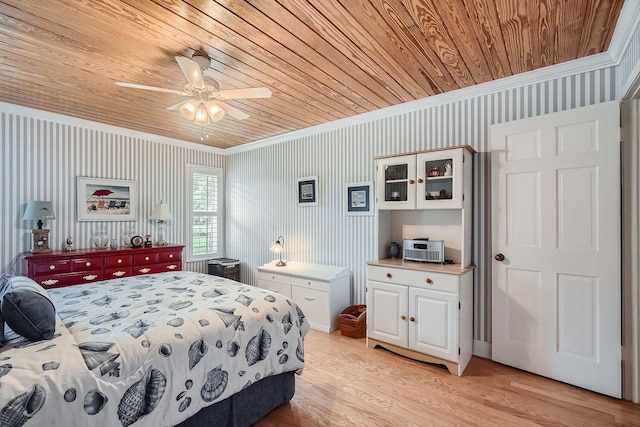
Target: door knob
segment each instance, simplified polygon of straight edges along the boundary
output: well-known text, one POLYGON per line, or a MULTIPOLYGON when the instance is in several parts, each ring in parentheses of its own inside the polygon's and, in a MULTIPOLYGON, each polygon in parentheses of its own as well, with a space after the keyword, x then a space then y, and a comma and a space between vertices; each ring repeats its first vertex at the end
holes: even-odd
POLYGON ((401 320, 406 320, 406 316, 404 315, 402 315, 400 316, 401 320))
POLYGON ((415 322, 415 318, 414 317, 410 317, 410 321, 413 322, 415 322))
POLYGON ((495 260, 500 262, 504 261, 505 257, 502 253, 499 253, 495 255, 495 260))

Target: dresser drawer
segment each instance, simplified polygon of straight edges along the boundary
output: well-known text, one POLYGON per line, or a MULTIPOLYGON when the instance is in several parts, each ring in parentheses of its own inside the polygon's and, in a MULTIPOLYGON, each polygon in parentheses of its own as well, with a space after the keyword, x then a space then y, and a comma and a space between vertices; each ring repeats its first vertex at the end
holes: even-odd
POLYGON ((150 252, 146 252, 144 253, 135 254, 134 257, 134 265, 139 266, 137 265, 154 264, 158 262, 158 253, 150 252))
POLYGON ((105 256, 105 268, 109 269, 110 268, 115 268, 131 266, 133 258, 131 255, 120 255, 116 256, 105 256))
POLYGON ((267 280, 259 278, 258 281, 258 287, 271 291, 275 292, 288 298, 291 298, 291 285, 287 283, 284 283, 271 280, 267 280))
POLYGON ((71 271, 82 271, 99 270, 103 269, 103 257, 88 257, 84 258, 76 258, 71 260, 71 271))
POLYGON ((51 274, 67 272, 71 271, 71 260, 68 259, 64 260, 58 260, 46 262, 37 262, 32 265, 32 271, 35 275, 44 274, 51 274))
POLYGON ((181 271, 182 267, 181 262, 174 262, 170 263, 158 264, 140 265, 133 266, 133 275, 147 274, 151 274, 164 272, 171 271, 181 271))
POLYGON ((174 262, 174 263, 181 260, 181 255, 182 251, 178 251, 167 251, 159 252, 158 255, 158 262, 163 263, 167 263, 174 262))
POLYGON ((377 266, 368 266, 368 279, 375 281, 422 288, 455 293, 459 292, 459 275, 438 273, 377 266))
POLYGON ((258 274, 258 279, 261 280, 266 280, 283 283, 288 284, 292 283, 291 282, 291 276, 281 274, 266 272, 259 271, 258 274))
POLYGON ((303 278, 296 277, 292 277, 291 282, 293 286, 298 286, 303 288, 312 289, 328 292, 330 289, 330 283, 320 281, 303 278))
POLYGON ((112 279, 130 276, 134 275, 133 274, 133 269, 130 265, 126 267, 117 267, 105 269, 104 279, 112 279))
POLYGON ((54 288, 67 286, 77 284, 89 283, 103 280, 103 271, 101 270, 77 273, 58 274, 39 277, 32 279, 45 288, 54 288))
POLYGON ((311 288, 305 288, 298 286, 292 286, 291 291, 291 298, 295 303, 299 305, 302 311, 305 315, 311 326, 321 330, 330 331, 332 322, 329 301, 329 293, 311 288))

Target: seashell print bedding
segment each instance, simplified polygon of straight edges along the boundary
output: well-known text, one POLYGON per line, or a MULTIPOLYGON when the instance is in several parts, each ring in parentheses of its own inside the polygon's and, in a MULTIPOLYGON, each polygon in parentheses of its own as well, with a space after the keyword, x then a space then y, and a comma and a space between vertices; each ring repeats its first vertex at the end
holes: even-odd
POLYGON ((185 271, 129 277, 47 291, 55 304, 58 316, 55 337, 49 341, 31 342, 19 336, 0 346, 0 427, 37 426, 170 426, 185 420, 204 407, 223 400, 264 377, 290 371, 300 372, 304 364, 303 338, 309 327, 303 313, 296 304, 279 294, 219 277, 185 271))

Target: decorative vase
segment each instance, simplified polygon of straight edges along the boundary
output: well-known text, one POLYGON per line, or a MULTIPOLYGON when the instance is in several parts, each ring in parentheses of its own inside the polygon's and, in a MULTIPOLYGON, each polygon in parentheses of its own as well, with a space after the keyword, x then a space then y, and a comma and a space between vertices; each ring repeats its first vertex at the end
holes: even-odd
POLYGON ((125 247, 130 247, 132 246, 131 239, 137 234, 134 229, 133 227, 126 227, 121 233, 121 245, 125 247))
POLYGON ((397 242, 391 242, 389 246, 389 252, 390 258, 395 259, 399 257, 400 252, 400 248, 397 242))
POLYGON ((109 238, 109 234, 104 226, 96 226, 93 231, 91 238, 94 245, 98 248, 106 248, 108 245, 110 240, 109 238))

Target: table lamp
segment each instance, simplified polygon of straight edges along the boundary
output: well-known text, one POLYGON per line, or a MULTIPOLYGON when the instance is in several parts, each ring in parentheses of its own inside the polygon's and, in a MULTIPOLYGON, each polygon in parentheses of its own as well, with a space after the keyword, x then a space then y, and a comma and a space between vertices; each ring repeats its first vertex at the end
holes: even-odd
POLYGON ((173 217, 169 210, 168 204, 166 204, 161 201, 160 203, 156 204, 149 218, 152 220, 156 220, 158 224, 158 239, 156 243, 157 246, 167 246, 168 244, 164 237, 166 222, 173 219, 173 217))
POLYGON ((286 266, 286 264, 282 259, 282 254, 284 251, 284 240, 283 236, 278 236, 277 240, 276 241, 270 248, 271 252, 280 253, 279 262, 274 265, 279 267, 286 266))
POLYGON ((28 201, 23 218, 23 220, 37 220, 38 229, 32 229, 33 239, 33 246, 32 253, 44 253, 51 252, 49 245, 49 229, 43 229, 43 220, 48 219, 55 220, 55 214, 53 210, 52 202, 46 201, 28 201))

